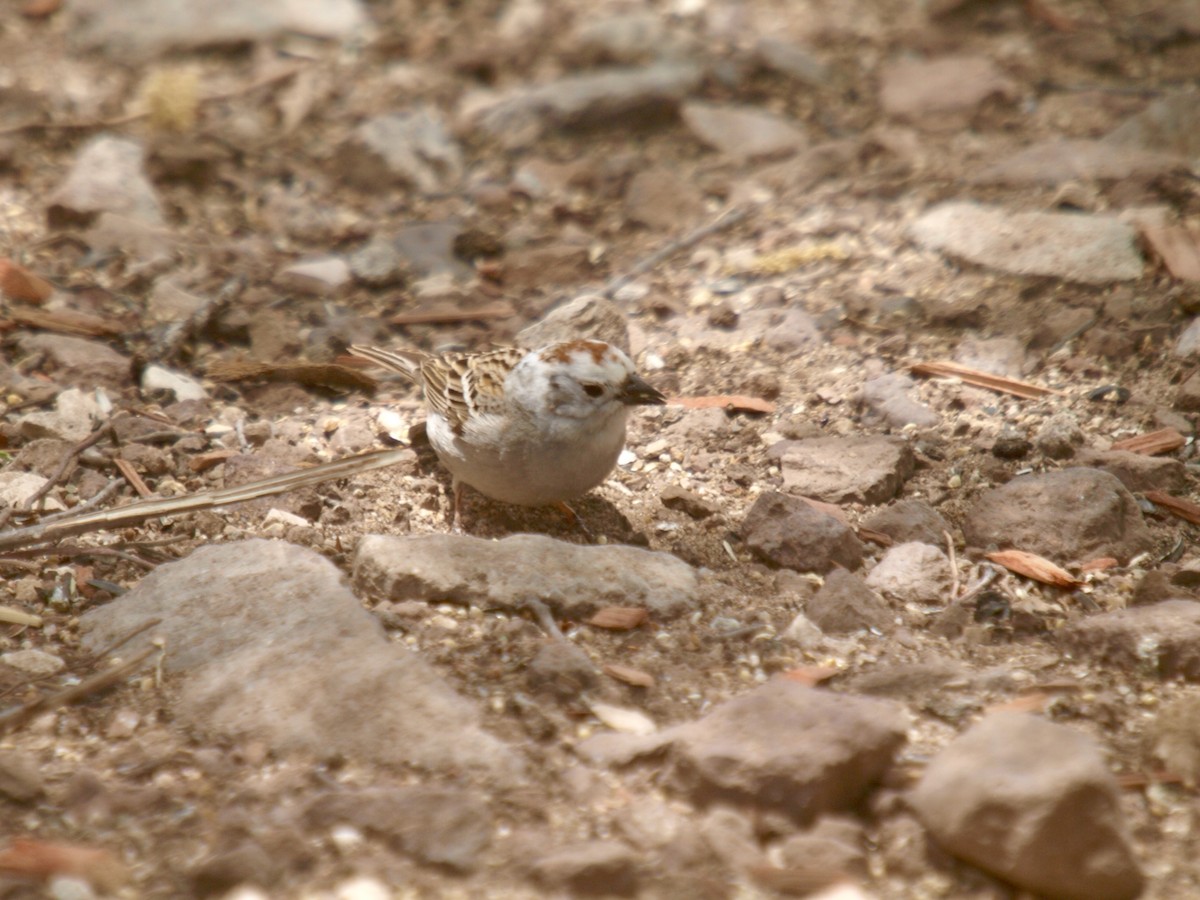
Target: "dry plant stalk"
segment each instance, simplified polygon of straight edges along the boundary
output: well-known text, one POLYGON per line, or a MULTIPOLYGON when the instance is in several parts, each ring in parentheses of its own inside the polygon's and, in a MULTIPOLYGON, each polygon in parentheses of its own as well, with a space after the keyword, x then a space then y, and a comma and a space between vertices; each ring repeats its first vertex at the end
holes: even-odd
POLYGON ((1190 501, 1175 497, 1162 491, 1152 490, 1144 492, 1145 498, 1156 505, 1162 507, 1175 516, 1193 524, 1200 524, 1200 506, 1190 501))
POLYGON ((995 375, 951 362, 925 362, 914 364, 910 370, 915 374, 930 377, 947 377, 956 378, 969 385, 1012 395, 1026 399, 1036 399, 1047 395, 1066 396, 1065 392, 1002 376, 995 375))
POLYGON ((1114 442, 1111 449, 1138 453, 1145 455, 1156 455, 1173 451, 1185 445, 1187 440, 1181 433, 1172 428, 1165 428, 1160 430, 1114 442))

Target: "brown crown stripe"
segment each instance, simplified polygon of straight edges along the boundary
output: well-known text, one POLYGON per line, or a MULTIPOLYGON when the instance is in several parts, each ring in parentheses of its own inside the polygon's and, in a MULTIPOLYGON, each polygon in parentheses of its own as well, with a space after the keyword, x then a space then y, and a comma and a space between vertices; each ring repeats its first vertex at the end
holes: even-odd
POLYGON ((542 357, 546 362, 568 363, 573 355, 578 352, 590 353, 594 363, 599 364, 608 350, 608 346, 605 342, 581 339, 554 344, 543 352, 542 357))

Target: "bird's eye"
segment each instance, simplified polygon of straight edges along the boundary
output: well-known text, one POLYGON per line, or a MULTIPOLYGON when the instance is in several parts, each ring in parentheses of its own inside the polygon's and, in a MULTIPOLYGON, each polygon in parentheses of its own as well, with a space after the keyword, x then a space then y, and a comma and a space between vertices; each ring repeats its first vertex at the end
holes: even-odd
POLYGON ((604 389, 602 385, 597 383, 584 383, 582 386, 584 391, 589 397, 598 398, 603 395, 604 389))

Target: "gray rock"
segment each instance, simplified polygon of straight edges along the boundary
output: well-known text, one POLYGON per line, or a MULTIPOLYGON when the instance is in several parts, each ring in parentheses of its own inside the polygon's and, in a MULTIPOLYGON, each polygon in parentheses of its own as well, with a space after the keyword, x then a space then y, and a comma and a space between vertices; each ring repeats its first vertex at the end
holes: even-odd
POLYGON ((1016 93, 1016 86, 991 60, 983 56, 962 55, 934 59, 902 58, 885 64, 880 71, 880 103, 887 115, 911 119, 937 114, 970 112, 987 98, 994 95, 1011 96, 1016 93))
POLYGON ((337 256, 321 256, 297 261, 284 267, 276 274, 274 281, 280 288, 297 293, 321 297, 334 296, 348 285, 351 279, 351 271, 347 260, 337 256))
POLYGON ((1042 555, 1060 564, 1085 561, 1096 556, 1111 556, 1121 560, 1127 560, 1152 546, 1153 541, 1134 498, 1115 476, 1096 469, 1075 467, 1053 472, 1022 476, 980 495, 964 517, 963 532, 968 545, 975 547, 1017 548, 1042 555))
POLYGON ((747 802, 761 808, 778 810, 801 822, 811 821, 824 812, 850 809, 890 767, 893 755, 905 740, 906 722, 900 707, 889 702, 837 694, 804 686, 790 680, 778 679, 722 704, 702 718, 667 730, 662 736, 670 741, 671 780, 703 805, 720 799, 747 802))
POLYGON ((364 762, 416 766, 435 772, 476 772, 503 782, 518 776, 522 766, 516 754, 480 728, 478 711, 458 695, 421 659, 387 640, 380 626, 346 587, 338 569, 311 550, 281 542, 252 540, 201 548, 187 558, 160 566, 124 596, 81 617, 85 648, 95 650, 159 617, 162 623, 128 643, 123 652, 134 654, 157 635, 166 639, 165 671, 178 678, 177 716, 182 724, 198 731, 259 740, 277 752, 297 752, 321 756, 338 753, 364 762))
POLYGON ((945 540, 945 533, 950 530, 950 525, 937 510, 924 501, 913 499, 901 499, 874 513, 862 522, 865 528, 885 534, 897 542, 920 541, 928 544, 941 545, 945 540))
POLYGON ((957 856, 1027 891, 1064 900, 1131 900, 1141 894, 1143 880, 1125 830, 1117 786, 1098 747, 1085 734, 1025 713, 1001 712, 987 716, 934 758, 909 798, 912 806, 938 843, 957 856))
POLYGON ((471 267, 455 255, 454 244, 462 230, 459 225, 449 222, 429 222, 403 226, 390 239, 392 246, 407 267, 414 275, 421 276, 448 274, 459 279, 468 280, 473 274, 471 267))
POLYGON ((787 838, 781 842, 779 852, 784 866, 797 869, 833 873, 843 873, 864 881, 869 877, 864 849, 864 837, 862 825, 850 818, 842 816, 822 816, 810 830, 787 838))
POLYGON ((375 116, 359 126, 354 135, 341 148, 339 170, 348 181, 366 189, 378 189, 380 185, 391 184, 411 185, 422 193, 431 194, 454 189, 461 181, 464 165, 460 147, 450 134, 439 111, 431 107, 422 107, 410 111, 375 116))
POLYGON ((147 394, 159 391, 168 391, 179 401, 193 400, 202 401, 209 399, 207 392, 201 384, 193 378, 157 365, 150 365, 143 368, 140 389, 147 394))
POLYGON ((697 600, 698 578, 694 569, 672 555, 622 545, 578 546, 539 535, 517 534, 496 542, 463 535, 427 535, 402 537, 367 535, 360 541, 353 568, 353 581, 358 591, 392 601, 421 600, 464 603, 503 609, 522 609, 527 598, 537 598, 557 614, 576 619, 586 618, 604 605, 643 606, 656 616, 670 618, 690 610, 697 600))
POLYGON ((862 386, 862 399, 869 413, 879 418, 892 427, 901 428, 911 424, 921 427, 929 427, 937 424, 941 418, 931 408, 910 396, 914 383, 911 377, 897 373, 890 373, 867 380, 862 386))
POLYGON ((953 577, 947 556, 939 547, 919 542, 908 542, 892 546, 866 577, 866 584, 871 588, 906 603, 927 605, 942 604, 950 599, 948 595, 953 582, 953 577))
POLYGON ((1200 317, 1193 319, 1183 331, 1177 340, 1173 351, 1175 356, 1185 359, 1193 358, 1200 355, 1200 317))
POLYGON ((793 154, 808 144, 807 134, 796 124, 767 111, 750 107, 718 105, 699 101, 684 103, 681 113, 685 123, 700 142, 736 159, 751 159, 793 154))
POLYGON ((42 370, 49 370, 60 383, 69 383, 87 386, 126 387, 131 381, 131 363, 129 359, 101 342, 68 336, 43 333, 33 334, 23 334, 18 337, 18 344, 23 354, 45 353, 50 364, 42 370))
POLYGON ((963 365, 996 375, 1013 378, 1020 378, 1025 375, 1028 361, 1027 353, 1022 342, 1015 338, 1001 338, 986 339, 966 339, 960 342, 955 351, 954 360, 963 365))
MULTIPOLYGON (((836 634, 850 633, 866 629, 875 629, 885 632, 895 628, 895 615, 888 605, 861 577, 842 568, 835 568, 827 574, 823 585, 806 604, 805 611, 809 619, 825 633, 836 634)), ((793 622, 789 627, 789 633, 797 623, 793 622)))
POLYGON ((831 503, 857 502, 870 505, 882 503, 894 498, 914 471, 915 462, 910 446, 905 442, 888 438, 865 435, 815 437, 791 442, 785 447, 780 461, 785 487, 798 493, 831 503))
POLYGON ((1133 672, 1143 672, 1161 678, 1181 678, 1191 681, 1200 681, 1200 603, 1184 599, 1170 599, 1161 602, 1098 614, 1074 622, 1061 633, 1062 644, 1074 654, 1104 665, 1118 667, 1133 672))
POLYGON ((1184 159, 1176 155, 1130 146, 1121 146, 1104 140, 1056 137, 1039 142, 1009 155, 972 176, 970 180, 981 184, 1042 185, 1054 186, 1070 182, 1089 183, 1135 177, 1147 178, 1186 168, 1184 159))
POLYGON ((131 140, 102 134, 91 139, 80 150, 66 178, 49 196, 47 214, 49 224, 52 229, 87 227, 103 212, 115 213, 152 226, 161 226, 164 222, 160 201, 144 170, 144 151, 141 144, 131 140))
MULTIPOLYGON (((76 388, 60 391, 55 398, 54 409, 28 413, 21 417, 18 427, 22 436, 31 439, 59 439, 76 443, 86 438, 102 417, 100 405, 94 392, 86 392, 76 388)), ((72 358, 78 364, 90 368, 90 363, 81 356, 72 358)), ((102 352, 99 359, 105 359, 102 352)))
POLYGON ((40 678, 57 674, 66 668, 66 664, 62 658, 53 654, 40 650, 31 648, 6 652, 0 655, 0 664, 6 665, 31 677, 40 678))
POLYGON ((312 828, 328 830, 339 825, 354 825, 367 834, 381 838, 395 849, 425 863, 449 866, 462 872, 477 868, 480 855, 492 840, 493 820, 487 804, 474 792, 459 788, 428 785, 407 785, 398 787, 372 787, 336 791, 320 794, 309 803, 304 814, 305 823, 312 828))
POLYGON ((630 350, 629 327, 627 317, 616 304, 599 295, 585 294, 553 309, 540 320, 528 326, 517 334, 516 341, 519 346, 536 349, 562 340, 590 339, 603 341, 618 347, 628 354, 630 350))
POLYGON ((826 83, 829 77, 828 67, 815 58, 808 50, 785 41, 771 38, 764 38, 759 40, 755 48, 755 55, 760 65, 792 78, 810 87, 819 87, 826 83))
POLYGON ((583 20, 574 29, 570 37, 570 43, 575 54, 592 63, 631 64, 647 61, 661 55, 667 36, 661 17, 655 12, 647 10, 630 12, 583 20))
POLYGON ((1075 455, 1076 449, 1084 444, 1085 438, 1073 413, 1062 412, 1051 416, 1043 423, 1034 437, 1034 442, 1038 449, 1048 458, 1060 460, 1068 459, 1075 455))
POLYGON ((625 215, 629 222, 660 230, 681 230, 694 224, 705 211, 703 195, 691 179, 686 179, 671 167, 659 166, 641 171, 630 180, 624 199, 625 215))
POLYGON ((639 874, 638 858, 634 851, 622 842, 610 840, 595 840, 557 848, 535 860, 532 867, 534 876, 545 886, 570 889, 571 893, 589 895, 629 895, 636 891, 639 874))
POLYGON ((462 125, 498 140, 507 148, 526 146, 534 142, 547 128, 627 124, 631 115, 649 110, 669 110, 677 108, 684 97, 699 86, 704 76, 704 68, 690 63, 663 62, 640 68, 615 68, 595 73, 568 76, 544 85, 518 88, 498 95, 476 95, 465 98, 460 112, 462 125))
POLYGON ((980 265, 1021 276, 1050 276, 1083 283, 1096 284, 1137 279, 1143 274, 1144 262, 1136 246, 1136 232, 1133 227, 1113 216, 1052 212, 1019 212, 962 201, 953 201, 939 205, 918 218, 911 227, 914 238, 921 244, 980 265))
POLYGON ((801 499, 777 492, 769 492, 759 496, 743 521, 741 534, 748 548, 760 559, 770 565, 804 571, 825 572, 837 565, 854 570, 861 565, 865 549, 850 527, 831 516, 818 511, 801 499))
POLYGON ((1172 492, 1184 490, 1189 484, 1187 467, 1180 460, 1163 456, 1148 456, 1144 454, 1122 450, 1098 451, 1083 447, 1075 456, 1079 465, 1100 469, 1115 475, 1130 492, 1157 490, 1172 492))
POLYGON ((21 804, 31 803, 45 792, 45 787, 35 760, 23 753, 9 750, 0 751, 0 796, 21 804))
POLYGON ((596 667, 582 650, 567 641, 551 640, 541 647, 526 668, 526 682, 531 690, 552 695, 564 699, 573 699, 596 685, 597 678, 596 667))

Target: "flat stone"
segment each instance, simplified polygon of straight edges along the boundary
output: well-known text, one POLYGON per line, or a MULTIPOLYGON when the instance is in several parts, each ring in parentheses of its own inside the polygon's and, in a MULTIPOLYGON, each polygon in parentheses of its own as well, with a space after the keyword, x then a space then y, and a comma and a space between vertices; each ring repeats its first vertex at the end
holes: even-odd
POLYGON ((1093 615, 1073 622, 1061 632, 1062 645, 1074 654, 1097 665, 1118 666, 1134 672, 1143 672, 1162 678, 1180 678, 1200 682, 1200 602, 1184 599, 1169 599, 1161 602, 1093 615))
POLYGON ((1165 491, 1169 493, 1184 490, 1189 484, 1187 468, 1180 460, 1164 456, 1154 456, 1122 450, 1099 451, 1083 447, 1074 457, 1080 465, 1099 469, 1115 475, 1129 491, 1141 493, 1150 490, 1165 491))
POLYGON ((175 676, 179 694, 173 710, 182 726, 237 739, 261 741, 276 752, 326 757, 334 753, 365 762, 424 768, 431 772, 476 773, 504 783, 518 777, 523 765, 517 754, 481 729, 478 710, 458 695, 420 657, 388 641, 379 623, 347 588, 342 573, 330 562, 309 549, 277 541, 252 540, 203 547, 184 559, 162 565, 117 600, 83 614, 83 647, 93 651, 133 632, 151 618, 163 621, 122 648, 122 654, 133 655, 158 635, 166 639, 165 671, 175 676))
POLYGON ((793 154, 808 144, 807 135, 797 124, 765 110, 744 106, 719 105, 698 101, 684 103, 681 113, 684 122, 700 142, 736 159, 751 159, 793 154))
POLYGON ((870 505, 882 503, 894 498, 914 471, 915 463, 911 448, 906 442, 875 436, 854 435, 804 439, 789 443, 782 455, 781 462, 785 488, 830 503, 856 502, 870 505))
POLYGON ((317 296, 334 296, 351 282, 351 272, 349 264, 345 259, 335 256, 324 256, 301 260, 286 266, 279 271, 274 280, 277 285, 283 289, 303 294, 317 296))
POLYGON ((940 422, 940 416, 929 407, 911 396, 915 386, 913 379, 908 376, 897 373, 891 373, 866 380, 862 388, 862 398, 870 415, 877 417, 892 427, 901 428, 911 424, 920 427, 930 427, 940 422))
POLYGON ((61 383, 81 386, 89 389, 100 386, 117 388, 127 386, 131 380, 131 360, 102 342, 62 335, 44 333, 26 334, 18 336, 18 344, 23 354, 45 353, 50 365, 43 369, 61 383))
POLYGON ((680 230, 691 226, 705 211, 703 196, 692 180, 686 179, 674 169, 663 166, 650 168, 636 174, 630 181, 624 197, 625 216, 630 222, 659 230, 680 230))
POLYGON ((58 656, 36 649, 25 649, 6 652, 0 655, 0 664, 7 665, 32 677, 44 677, 56 674, 64 670, 66 665, 63 659, 58 656))
POLYGON ((913 236, 921 244, 980 265, 1021 276, 1050 276, 1088 284, 1102 284, 1139 278, 1145 266, 1136 246, 1136 229, 1113 216, 1055 212, 1019 212, 963 201, 951 201, 935 207, 918 218, 911 227, 913 236))
POLYGON ((950 600, 950 590, 954 580, 949 561, 945 553, 937 546, 915 541, 898 544, 888 549, 882 558, 865 578, 867 586, 887 596, 893 597, 902 602, 923 605, 942 605, 950 600))
POLYGON ((632 848, 622 842, 610 840, 595 840, 557 848, 535 860, 532 867, 534 876, 542 883, 548 886, 570 889, 573 894, 600 895, 629 895, 636 890, 638 878, 638 859, 632 848))
MULTIPOLYGON (((821 588, 805 605, 806 616, 823 632, 833 634, 843 634, 869 629, 887 632, 895 628, 895 615, 883 598, 868 586, 860 576, 839 567, 828 572, 821 588)), ((798 626, 794 620, 788 631, 798 626)))
POLYGON ((913 808, 940 846, 988 872, 1027 891, 1064 900, 1131 900, 1141 894, 1144 880, 1126 834, 1117 785, 1098 746, 1083 733, 1026 713, 1002 712, 990 714, 933 758, 909 798, 913 808))
POLYGON ((743 521, 741 533, 747 547, 760 559, 770 565, 804 571, 825 572, 837 565, 847 569, 856 569, 861 565, 865 550, 851 528, 834 517, 817 510, 801 499, 777 492, 768 492, 759 496, 743 521))
POLYGON ((145 155, 141 144, 132 140, 103 134, 90 139, 79 151, 66 178, 47 198, 48 223, 52 229, 87 227, 103 212, 114 213, 156 227, 164 224, 160 201, 143 168, 145 155))
POLYGON ((603 606, 639 606, 662 618, 672 618, 692 609, 697 601, 698 579, 695 570, 674 556, 623 545, 579 546, 539 535, 517 534, 495 542, 464 535, 429 535, 400 537, 367 535, 360 541, 353 568, 353 581, 358 591, 391 601, 419 600, 462 603, 492 608, 522 609, 527 598, 536 597, 557 614, 574 619, 585 619, 603 606))
POLYGON ((701 719, 669 729, 664 736, 671 741, 670 780, 700 803, 728 800, 780 811, 802 822, 811 821, 822 813, 852 808, 891 765, 893 755, 905 740, 906 721, 900 707, 890 702, 831 693, 781 678, 721 704, 701 719))
POLYGON ((1134 498, 1115 476, 1097 469, 1075 467, 1052 472, 1022 476, 980 495, 964 517, 963 532, 968 545, 980 548, 1015 548, 1039 554, 1061 565, 1106 555, 1125 561, 1152 546, 1152 538, 1134 498))
POLYGON ((999 95, 1007 97, 1015 95, 1017 86, 991 60, 983 56, 957 55, 928 60, 909 58, 895 60, 882 66, 880 73, 880 104, 889 116, 914 119, 934 114, 969 112, 990 96, 999 95))
POLYGON ((375 116, 360 125, 339 152, 339 170, 348 181, 366 189, 377 188, 382 184, 409 185, 426 194, 452 190, 460 183, 464 168, 462 153, 438 110, 425 105, 409 111, 375 116))
POLYGON ((940 513, 926 502, 915 499, 900 499, 875 512, 862 522, 865 528, 885 534, 897 542, 920 541, 928 544, 939 545, 945 541, 945 535, 950 529, 950 525, 940 513))

